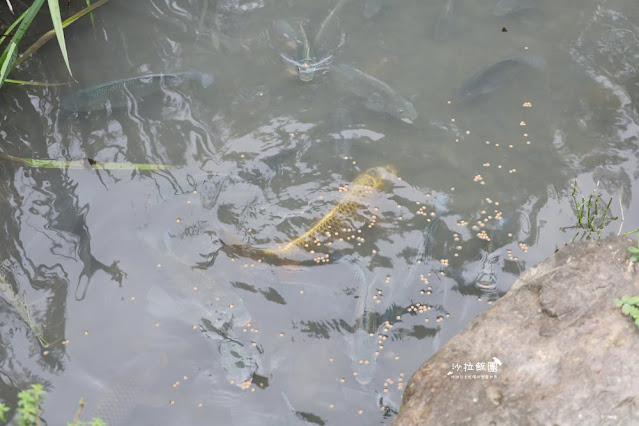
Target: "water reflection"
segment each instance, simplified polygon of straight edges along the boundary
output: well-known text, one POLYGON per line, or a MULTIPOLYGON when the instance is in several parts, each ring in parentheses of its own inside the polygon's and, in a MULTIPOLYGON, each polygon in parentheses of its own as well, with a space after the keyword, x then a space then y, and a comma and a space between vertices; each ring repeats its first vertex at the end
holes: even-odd
MULTIPOLYGON (((0 161, 0 213, 3 219, 3 272, 8 285, 1 311, 2 393, 8 403, 22 385, 36 381, 48 385, 47 420, 53 425, 69 419, 57 408, 82 395, 112 424, 140 421, 185 424, 389 423, 398 407, 405 380, 423 361, 508 289, 518 275, 572 238, 559 230, 574 224, 570 186, 576 178, 585 193, 594 187, 615 199, 614 214, 625 212, 624 230, 636 229, 637 127, 635 70, 636 6, 622 1, 615 5, 579 4, 585 19, 574 20, 575 2, 500 1, 482 5, 447 0, 437 3, 381 1, 319 3, 309 2, 234 0, 177 2, 150 0, 142 2, 116 2, 95 14, 96 29, 80 21, 67 33, 79 87, 60 89, 2 87, 1 153, 23 157, 174 165, 173 170, 40 170, 0 161), (73 115, 61 110, 61 99, 77 89, 132 76, 174 73, 191 70, 213 75, 216 82, 205 90, 195 85, 162 85, 150 96, 127 96, 122 107, 73 115), (286 73, 281 54, 308 66, 339 53, 339 60, 304 84, 286 73), (117 410, 110 402, 123 389, 130 394, 117 410), (306 49, 295 26, 301 22, 309 43, 306 49), (323 22, 335 25, 322 43, 323 22), (361 182, 376 175, 383 184, 361 182), (72 381, 88 375, 89 382, 72 381)), ((49 64, 50 49, 19 72, 61 79, 65 70, 49 64)), ((618 232, 619 223, 612 223, 605 232, 618 232)))

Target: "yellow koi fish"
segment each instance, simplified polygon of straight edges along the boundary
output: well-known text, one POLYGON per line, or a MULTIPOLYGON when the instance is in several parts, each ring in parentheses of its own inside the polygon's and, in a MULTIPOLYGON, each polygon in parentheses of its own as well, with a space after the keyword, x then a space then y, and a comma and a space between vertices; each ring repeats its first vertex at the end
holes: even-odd
MULTIPOLYGON (((230 245, 223 243, 229 255, 238 255, 258 260, 258 261, 276 265, 293 264, 306 264, 308 260, 296 260, 297 254, 304 252, 317 255, 313 258, 314 263, 328 263, 328 249, 332 244, 334 239, 344 239, 339 236, 348 233, 357 233, 355 223, 358 219, 366 221, 365 211, 374 194, 384 187, 385 183, 392 179, 396 173, 396 168, 390 166, 370 168, 358 175, 350 186, 346 188, 345 194, 337 205, 305 233, 284 245, 273 249, 262 249, 240 244, 230 245)), ((355 236, 347 236, 347 240, 357 240, 355 236)), ((376 221, 372 217, 371 222, 376 221)))

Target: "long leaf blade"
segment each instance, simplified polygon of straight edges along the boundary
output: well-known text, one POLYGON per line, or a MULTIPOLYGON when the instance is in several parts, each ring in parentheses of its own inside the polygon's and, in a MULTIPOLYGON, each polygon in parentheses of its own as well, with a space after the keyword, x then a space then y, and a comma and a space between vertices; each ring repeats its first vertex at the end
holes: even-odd
POLYGON ((68 70, 70 75, 72 75, 69 63, 63 29, 58 0, 48 0, 48 3, 52 21, 56 35, 60 48, 63 58, 68 70))
POLYGON ((28 11, 28 9, 27 9, 9 26, 5 33, 1 36, 0 40, 0 44, 1 44, 8 38, 12 31, 24 18, 28 11))
MULTIPOLYGON (((93 13, 90 13, 90 19, 92 24, 92 28, 95 29, 95 23, 93 13)), ((89 7, 91 6, 91 2, 90 0, 86 0, 87 7, 89 7)))
POLYGON ((12 69, 17 57, 17 46, 22 38, 44 2, 44 0, 35 0, 33 4, 30 6, 11 40, 0 58, 0 86, 1 88, 6 77, 12 69))
MULTIPOLYGON (((55 35, 55 30, 51 30, 43 35, 27 49, 24 51, 16 61, 16 66, 19 65, 27 59, 55 35)), ((62 23, 62 27, 65 28, 83 16, 91 12, 109 1, 110 0, 99 0, 88 7, 82 10, 68 18, 62 23)))

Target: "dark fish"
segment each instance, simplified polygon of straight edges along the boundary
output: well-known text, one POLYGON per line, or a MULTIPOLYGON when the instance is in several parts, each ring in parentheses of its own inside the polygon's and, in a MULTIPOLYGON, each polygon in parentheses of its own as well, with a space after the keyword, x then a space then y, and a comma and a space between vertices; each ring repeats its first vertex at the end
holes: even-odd
POLYGON ((530 9, 535 8, 537 4, 537 0, 499 0, 494 9, 493 14, 497 16, 504 16, 515 13, 530 9))
POLYGON ((212 75, 198 72, 183 72, 172 74, 152 74, 118 80, 93 86, 73 93, 62 100, 61 107, 67 111, 79 111, 83 112, 92 111, 104 108, 109 104, 113 109, 125 106, 130 98, 139 99, 158 91, 163 87, 174 87, 190 80, 198 82, 204 88, 210 86, 214 79, 212 75))
POLYGON ((148 351, 125 366, 121 374, 98 402, 97 406, 91 411, 89 418, 100 418, 110 426, 127 425, 132 424, 131 419, 134 409, 140 405, 156 407, 169 404, 169 400, 164 400, 157 383, 168 363, 168 354, 158 351, 148 351))
POLYGON ((251 321, 251 315, 244 304, 240 296, 234 291, 215 279, 212 275, 201 269, 191 266, 170 253, 165 254, 162 248, 157 246, 152 235, 147 231, 140 231, 139 235, 152 250, 161 265, 166 265, 166 275, 175 282, 174 290, 180 296, 168 294, 156 287, 149 292, 147 309, 152 315, 160 317, 172 317, 186 322, 192 325, 197 323, 200 318, 208 319, 217 327, 223 324, 231 324, 239 326, 243 326, 251 321))
POLYGON ((290 414, 294 415, 297 419, 307 425, 310 424, 316 424, 322 426, 326 424, 326 421, 320 417, 312 413, 299 411, 295 409, 288 398, 284 392, 280 392, 289 410, 290 414))
POLYGON ((497 289, 498 275, 501 271, 499 266, 500 262, 500 248, 517 239, 518 231, 520 227, 521 213, 517 213, 504 218, 495 219, 487 224, 487 234, 489 239, 488 252, 483 255, 480 264, 479 272, 474 283, 476 287, 486 293, 495 292, 497 289))
MULTIPOLYGON (((338 2, 325 18, 319 28, 314 38, 313 42, 313 46, 316 47, 322 44, 324 38, 328 35, 330 31, 332 26, 338 25, 337 14, 346 3, 349 0, 339 0, 338 2)), ((331 29, 334 32, 340 28, 336 27, 331 29)))
POLYGON ((341 63, 334 66, 333 71, 334 78, 350 92, 364 99, 364 104, 367 108, 377 112, 386 113, 402 120, 410 123, 418 117, 417 112, 411 102, 401 96, 387 84, 349 65, 341 63))
POLYGON ((278 35, 285 41, 285 45, 290 49, 294 46, 296 51, 294 57, 284 53, 279 54, 285 62, 296 67, 300 80, 304 82, 312 81, 316 72, 328 70, 334 58, 344 43, 345 35, 341 29, 337 14, 348 0, 339 0, 320 25, 311 42, 307 30, 304 25, 308 23, 307 21, 299 21, 296 30, 284 20, 277 20, 274 25, 278 35))
POLYGON ((467 102, 491 93, 513 80, 522 72, 528 69, 543 70, 547 64, 543 58, 535 56, 514 56, 505 59, 482 70, 475 74, 460 87, 458 94, 459 101, 467 102))
POLYGON ((378 347, 376 335, 379 326, 378 317, 374 311, 373 306, 373 287, 375 283, 375 279, 369 283, 365 273, 361 266, 354 263, 348 263, 355 276, 360 285, 357 305, 355 311, 355 320, 356 328, 354 332, 350 353, 352 369, 356 374, 356 379, 360 384, 365 385, 371 382, 375 375, 378 352, 378 347))

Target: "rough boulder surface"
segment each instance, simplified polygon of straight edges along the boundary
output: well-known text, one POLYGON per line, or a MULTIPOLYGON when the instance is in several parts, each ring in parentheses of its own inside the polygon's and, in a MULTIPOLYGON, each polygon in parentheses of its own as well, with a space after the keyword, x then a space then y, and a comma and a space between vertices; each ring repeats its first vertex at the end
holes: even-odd
POLYGON ((493 307, 475 319, 458 335, 451 340, 411 377, 404 394, 402 408, 393 426, 420 425, 639 425, 639 328, 612 302, 616 298, 639 295, 639 265, 629 265, 627 247, 636 243, 628 237, 612 237, 601 241, 570 244, 527 271, 493 307))

